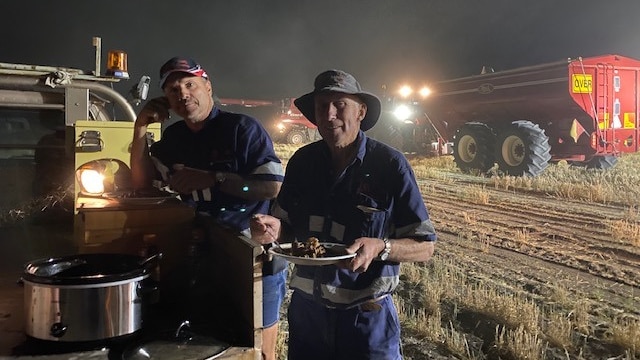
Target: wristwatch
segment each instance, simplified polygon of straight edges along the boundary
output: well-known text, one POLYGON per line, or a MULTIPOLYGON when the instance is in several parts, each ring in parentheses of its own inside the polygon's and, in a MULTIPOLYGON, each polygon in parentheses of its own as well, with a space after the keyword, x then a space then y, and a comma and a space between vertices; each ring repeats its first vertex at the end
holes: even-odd
POLYGON ((384 249, 382 250, 378 256, 378 259, 382 261, 386 261, 389 256, 391 249, 391 244, 390 240, 386 237, 384 238, 383 239, 384 245, 384 249))

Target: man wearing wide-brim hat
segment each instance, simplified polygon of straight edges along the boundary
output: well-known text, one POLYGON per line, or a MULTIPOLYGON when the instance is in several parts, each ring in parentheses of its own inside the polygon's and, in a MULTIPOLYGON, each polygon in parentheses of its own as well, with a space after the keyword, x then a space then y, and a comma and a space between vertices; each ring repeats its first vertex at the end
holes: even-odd
POLYGON ((306 117, 317 126, 323 139, 300 148, 288 162, 285 178, 271 215, 258 215, 251 222, 252 237, 264 243, 272 242, 275 237, 281 242, 300 241, 315 237, 321 241, 346 245, 347 257, 334 265, 318 259, 318 266, 297 264, 291 276, 290 286, 293 290, 288 312, 289 330, 288 359, 401 359, 400 330, 397 311, 390 296, 398 285, 400 262, 428 261, 433 254, 436 235, 410 165, 400 152, 365 135, 364 131, 374 126, 380 114, 381 104, 376 96, 363 90, 353 76, 341 70, 328 70, 316 76, 313 91, 296 99, 295 104, 306 117))

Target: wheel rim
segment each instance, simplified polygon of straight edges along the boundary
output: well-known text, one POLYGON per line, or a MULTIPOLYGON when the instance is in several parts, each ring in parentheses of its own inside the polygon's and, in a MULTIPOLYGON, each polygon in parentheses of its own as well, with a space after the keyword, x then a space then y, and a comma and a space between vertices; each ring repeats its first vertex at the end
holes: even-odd
POLYGON ((521 138, 514 135, 506 137, 502 145, 502 156, 506 164, 510 166, 518 166, 524 161, 525 157, 525 145, 521 138))
POLYGON ((291 143, 297 145, 302 143, 303 142, 303 138, 301 134, 296 133, 291 136, 291 143))
POLYGON ((460 158, 463 162, 468 163, 472 162, 475 158, 477 153, 477 145, 475 139, 471 136, 465 135, 460 139, 458 147, 458 154, 460 158))

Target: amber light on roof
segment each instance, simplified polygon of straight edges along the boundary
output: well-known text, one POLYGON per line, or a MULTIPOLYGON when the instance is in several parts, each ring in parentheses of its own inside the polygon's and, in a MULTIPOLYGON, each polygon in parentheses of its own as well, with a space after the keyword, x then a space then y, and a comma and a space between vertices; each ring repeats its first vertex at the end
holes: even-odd
POLYGON ((118 50, 112 50, 108 52, 107 64, 107 68, 106 72, 107 76, 112 76, 118 78, 129 79, 127 60, 127 55, 124 51, 118 50))

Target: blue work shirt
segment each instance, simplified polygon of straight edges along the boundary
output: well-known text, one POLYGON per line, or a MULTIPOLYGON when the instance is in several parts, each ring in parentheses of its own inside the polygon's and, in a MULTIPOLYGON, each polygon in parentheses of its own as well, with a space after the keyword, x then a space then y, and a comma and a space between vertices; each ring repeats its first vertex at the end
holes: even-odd
MULTIPOLYGON (((301 147, 288 162, 285 178, 273 213, 292 227, 296 240, 303 242, 310 237, 317 237, 322 242, 342 243, 349 246, 359 237, 390 238, 411 238, 421 241, 436 241, 436 235, 410 165, 402 153, 386 145, 367 137, 361 130, 357 138, 358 150, 354 161, 340 174, 334 174, 329 148, 323 140, 301 147)), ((365 273, 355 273, 332 265, 322 266, 306 266, 296 265, 290 283, 291 287, 302 292, 329 307, 345 308, 393 292, 399 281, 399 263, 385 261, 374 261, 365 273)))
MULTIPOLYGON (((213 172, 235 173, 252 180, 283 181, 284 171, 281 162, 276 156, 270 136, 256 119, 247 115, 223 111, 215 106, 200 131, 194 132, 187 127, 185 121, 180 121, 171 125, 163 132, 161 140, 153 144, 150 149, 152 158, 156 158, 171 172, 174 164, 184 164, 185 166, 213 172)), ((181 194, 182 200, 195 206, 197 211, 208 213, 220 223, 241 231, 249 228, 249 219, 253 213, 269 213, 270 201, 251 201, 223 193, 214 186, 206 189, 194 191, 190 194, 181 194)))

